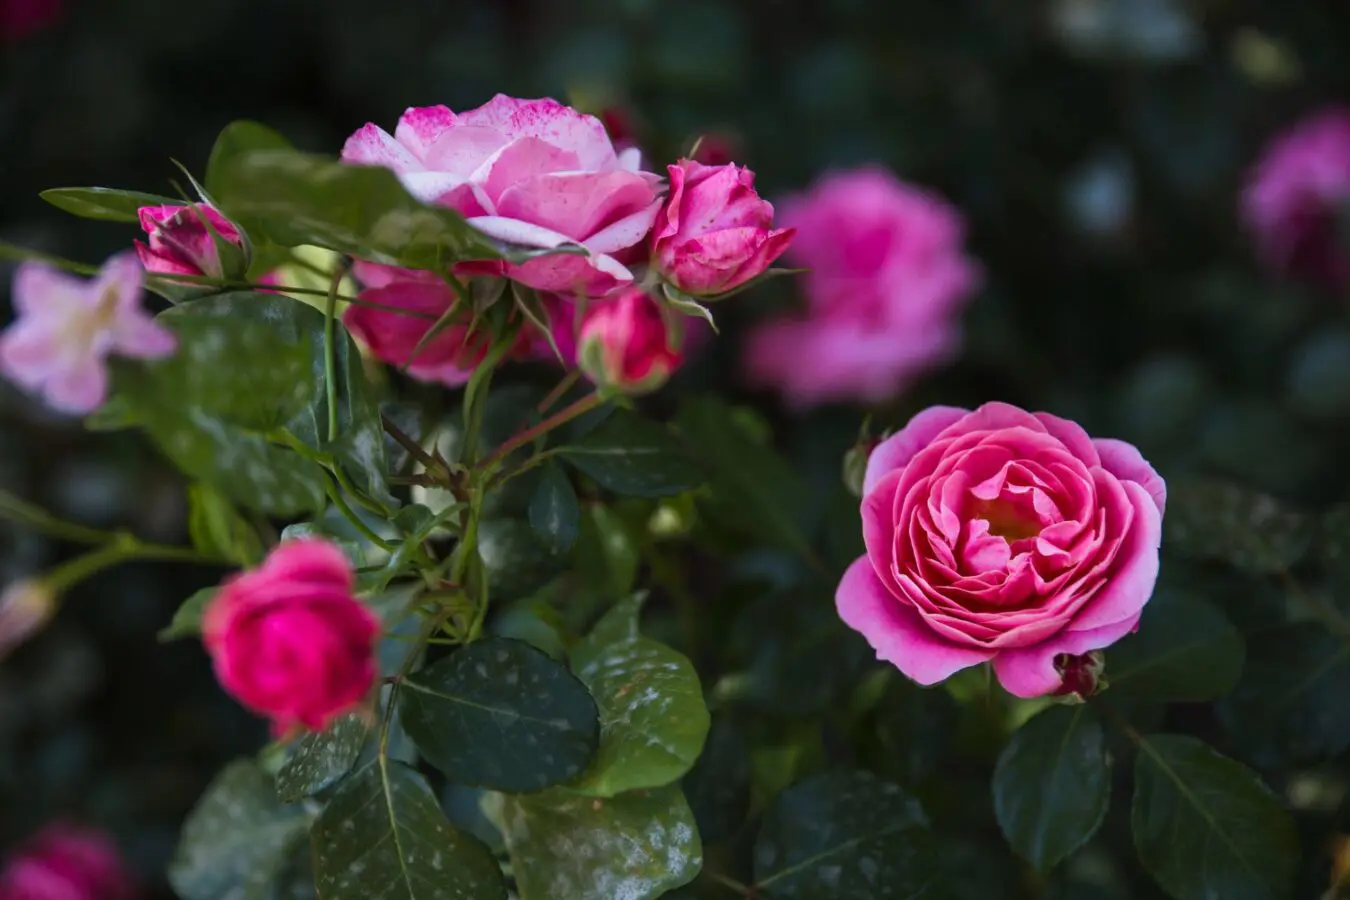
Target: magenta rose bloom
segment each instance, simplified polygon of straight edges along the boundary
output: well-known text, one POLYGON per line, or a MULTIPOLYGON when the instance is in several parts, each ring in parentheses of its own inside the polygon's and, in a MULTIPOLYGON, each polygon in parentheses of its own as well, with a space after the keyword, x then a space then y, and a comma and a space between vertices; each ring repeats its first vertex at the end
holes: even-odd
POLYGON ((679 343, 669 329, 657 303, 641 289, 632 288, 591 306, 580 329, 578 355, 580 368, 595 385, 630 395, 649 393, 663 385, 682 362, 679 343))
POLYGON ((591 254, 546 256, 518 265, 494 264, 499 273, 539 290, 597 297, 632 281, 633 275, 616 257, 645 240, 659 211, 659 175, 638 171, 641 156, 635 149, 618 154, 601 121, 550 99, 524 100, 498 95, 482 107, 457 114, 443 106, 407 109, 393 136, 370 123, 348 138, 341 155, 344 162, 389 167, 417 199, 454 208, 482 233, 507 243, 547 249, 570 243, 582 244, 591 254))
POLYGON ((65 9, 65 0, 0 0, 0 43, 22 40, 55 24, 63 17, 65 9))
POLYGON ((320 731, 335 718, 360 706, 370 693, 376 676, 375 644, 380 632, 379 620, 354 595, 354 574, 346 556, 332 543, 310 539, 284 542, 274 549, 261 566, 225 581, 203 616, 203 639, 222 687, 248 708, 271 719, 278 735, 300 727, 320 731))
POLYGON ((1251 173, 1242 198, 1242 216, 1255 237, 1259 253, 1265 262, 1276 270, 1337 287, 1350 284, 1350 260, 1342 246, 1339 221, 1350 206, 1350 108, 1332 108, 1306 118, 1272 141, 1251 173))
POLYGON ((836 605, 843 621, 866 637, 878 654, 921 685, 932 685, 967 667, 990 661, 1002 686, 1018 697, 1036 697, 1060 691, 1073 658, 1106 647, 1134 629, 1156 582, 1166 484, 1132 445, 1116 440, 1092 439, 1076 424, 1045 413, 1030 413, 1003 403, 989 403, 974 411, 935 406, 914 417, 902 430, 879 445, 868 460, 861 512, 867 553, 848 568, 837 590, 836 605))
POLYGON ((135 249, 142 266, 148 271, 159 274, 223 277, 223 266, 212 229, 225 241, 242 247, 242 238, 236 226, 210 206, 200 204, 195 206, 172 206, 142 207, 138 211, 140 225, 147 235, 148 243, 134 241, 135 249))
POLYGON ((0 872, 0 897, 4 900, 126 900, 135 894, 135 885, 116 847, 106 834, 91 828, 58 822, 48 826, 16 850, 6 861, 0 872))
POLYGON ((960 341, 959 311, 981 280, 978 266, 963 254, 963 223, 957 211, 931 193, 902 182, 883 169, 872 167, 824 176, 808 193, 780 203, 780 221, 798 229, 787 261, 808 269, 801 281, 806 302, 804 310, 762 324, 750 335, 744 362, 747 380, 756 386, 777 389, 796 409, 839 401, 883 402, 901 393, 914 379, 954 356, 960 341))
POLYGON ((669 166, 670 194, 657 222, 653 237, 653 261, 667 281, 686 294, 708 298, 734 290, 767 270, 792 242, 793 229, 772 229, 774 207, 759 196, 754 187, 754 175, 749 169, 733 165, 709 166, 690 160, 669 166))

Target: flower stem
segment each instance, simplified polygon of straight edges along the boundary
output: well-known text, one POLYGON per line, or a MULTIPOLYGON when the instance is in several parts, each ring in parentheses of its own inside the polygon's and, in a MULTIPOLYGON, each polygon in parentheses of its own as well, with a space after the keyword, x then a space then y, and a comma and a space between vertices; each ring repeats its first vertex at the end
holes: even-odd
POLYGON ((330 500, 343 516, 368 540, 376 546, 387 552, 392 553, 398 549, 397 545, 386 540, 373 531, 370 527, 351 507, 342 495, 342 490, 325 477, 325 488, 330 500))
POLYGON ((340 261, 333 267, 325 307, 324 350, 325 384, 327 401, 328 439, 330 443, 337 440, 339 427, 337 401, 337 387, 335 353, 335 325, 337 296, 340 284, 347 271, 347 263, 340 261))
POLYGON ((565 375, 561 381, 541 400, 536 411, 541 415, 547 412, 580 378, 580 371, 574 369, 565 375))
POLYGON ((489 470, 512 452, 568 422, 602 405, 603 401, 598 392, 593 392, 529 428, 522 430, 497 448, 479 464, 481 469, 489 470))

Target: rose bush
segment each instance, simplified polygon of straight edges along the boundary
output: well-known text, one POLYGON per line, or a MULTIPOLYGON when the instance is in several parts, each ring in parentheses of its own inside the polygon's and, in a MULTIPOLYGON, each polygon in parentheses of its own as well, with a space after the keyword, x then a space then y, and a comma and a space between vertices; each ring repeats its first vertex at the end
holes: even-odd
POLYGON ((879 655, 921 684, 934 684, 969 666, 990 662, 1004 688, 1018 697, 1039 697, 1062 688, 1065 658, 1105 648, 1135 629, 1156 582, 1166 491, 1164 482, 1133 447, 1120 441, 1089 438, 1077 424, 1043 413, 1031 414, 1004 404, 988 404, 973 411, 938 406, 921 413, 873 451, 867 465, 862 512, 867 551, 845 574, 836 597, 841 618, 867 638, 879 655))

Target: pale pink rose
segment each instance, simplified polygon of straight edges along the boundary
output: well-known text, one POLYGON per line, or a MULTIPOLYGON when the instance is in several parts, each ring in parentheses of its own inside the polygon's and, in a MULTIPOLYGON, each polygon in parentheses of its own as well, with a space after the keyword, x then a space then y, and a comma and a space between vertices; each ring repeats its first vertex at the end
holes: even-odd
POLYGON ((62 412, 86 414, 101 406, 108 394, 107 356, 115 355, 152 360, 170 355, 177 349, 174 334, 154 321, 141 305, 143 272, 133 253, 129 252, 110 257, 93 280, 82 280, 41 263, 29 262, 20 266, 14 279, 12 295, 17 318, 0 336, 0 373, 27 389, 41 394, 49 405, 62 412))
POLYGON ((1243 218, 1255 237, 1259 253, 1268 265, 1279 271, 1336 286, 1350 285, 1350 255, 1345 251, 1344 222, 1350 214, 1350 108, 1331 108, 1310 116, 1275 138, 1267 147, 1249 175, 1241 202, 1243 218))
POLYGON ((1116 440, 1092 439, 1074 422, 993 402, 975 411, 935 406, 915 416, 902 430, 879 445, 868 460, 861 511, 867 553, 848 568, 837 590, 836 603, 842 620, 869 640, 877 655, 920 684, 932 685, 967 667, 990 661, 1003 688, 1022 698, 1059 692, 1077 657, 1108 646, 1135 629, 1156 582, 1166 484, 1132 445, 1116 440))
POLYGON ((0 43, 24 39, 54 24, 61 19, 65 8, 65 0, 0 0, 0 43))
POLYGON ((978 266, 963 254, 963 225, 959 213, 933 194, 902 182, 884 169, 870 167, 824 176, 809 192, 780 203, 781 221, 798 229, 787 260, 808 270, 801 280, 806 301, 804 310, 761 324, 749 337, 744 362, 747 379, 755 386, 778 389, 795 409, 839 401, 883 402, 901 393, 915 378, 953 357, 960 343, 959 311, 981 280, 978 266))
POLYGON ((653 261, 666 280, 685 294, 700 297, 712 297, 732 291, 761 274, 786 250, 793 238, 793 229, 773 229, 774 207, 759 196, 754 187, 754 175, 749 169, 733 165, 709 166, 690 160, 669 166, 670 194, 653 231, 653 261))
POLYGON ((135 250, 142 265, 147 271, 158 274, 222 277, 223 267, 218 247, 208 222, 222 240, 243 247, 243 241, 238 228, 213 208, 204 204, 193 206, 161 206, 139 208, 138 215, 141 228, 147 233, 148 243, 134 241, 135 250))
POLYGON ((236 575, 223 584, 203 615, 203 639, 222 687, 250 710, 268 717, 279 735, 297 728, 321 730, 335 718, 360 707, 372 691, 377 672, 375 648, 380 631, 379 619, 354 596, 354 574, 350 562, 334 544, 319 540, 306 539, 285 542, 276 547, 259 568, 236 575))
POLYGON ((540 290, 596 297, 632 281, 632 272, 615 257, 640 244, 650 231, 660 206, 658 175, 638 171, 641 156, 634 149, 618 154, 600 121, 550 99, 524 100, 498 95, 482 107, 457 114, 443 106, 407 109, 393 136, 370 123, 348 138, 341 155, 344 162, 389 167, 416 198, 458 210, 478 231, 503 242, 533 248, 552 248, 571 243, 586 247, 590 255, 551 255, 520 264, 493 263, 496 272, 540 290))
POLYGON ((0 874, 0 900, 127 900, 136 893, 134 883, 116 847, 105 833, 90 828, 60 823, 50 825, 16 850, 5 862, 0 874))
POLYGON ((588 309, 579 334, 579 365, 584 374, 598 386, 630 395, 649 393, 663 385, 683 361, 679 340, 671 333, 657 303, 641 289, 629 288, 612 297, 595 303, 588 309))

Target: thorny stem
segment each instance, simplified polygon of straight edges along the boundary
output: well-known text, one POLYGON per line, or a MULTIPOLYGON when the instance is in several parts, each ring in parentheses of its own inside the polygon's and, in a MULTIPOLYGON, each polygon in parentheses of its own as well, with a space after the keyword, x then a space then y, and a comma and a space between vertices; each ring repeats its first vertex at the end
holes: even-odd
POLYGON ((338 509, 341 514, 368 540, 376 546, 387 552, 392 553, 398 550, 398 545, 383 538, 371 529, 359 515, 354 512, 343 496, 343 491, 325 477, 325 488, 329 498, 338 509))
POLYGON ((490 470, 503 459, 517 449, 528 444, 538 437, 600 406, 603 402, 598 392, 593 392, 533 426, 518 433, 497 448, 479 464, 481 469, 490 470))
POLYGON ((414 439, 409 436, 400 429, 386 416, 381 415, 381 419, 384 430, 414 458, 426 468, 429 473, 438 469, 444 476, 447 483, 450 479, 450 472, 447 466, 430 454, 414 439))
POLYGON ((740 894, 748 900, 754 900, 758 895, 756 888, 720 873, 704 871, 704 875, 706 879, 740 894))

